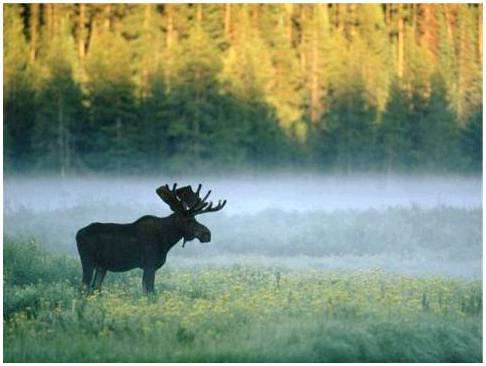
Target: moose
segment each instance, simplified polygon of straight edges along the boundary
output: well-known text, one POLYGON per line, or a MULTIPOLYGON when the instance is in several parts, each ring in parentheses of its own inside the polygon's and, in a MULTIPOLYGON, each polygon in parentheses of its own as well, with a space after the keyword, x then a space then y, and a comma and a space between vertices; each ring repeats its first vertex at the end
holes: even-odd
POLYGON ((199 195, 201 188, 200 183, 195 193, 189 185, 178 189, 175 182, 171 190, 167 184, 155 189, 158 196, 169 206, 173 213, 167 217, 161 218, 149 215, 144 216, 132 223, 126 224, 104 223, 93 223, 79 230, 76 235, 76 241, 82 267, 82 287, 90 292, 94 290, 100 290, 107 271, 118 272, 123 272, 140 267, 143 271, 142 287, 145 294, 154 293, 154 286, 155 272, 164 265, 169 251, 182 237, 184 246, 186 242, 197 238, 201 243, 211 242, 211 233, 208 228, 196 221, 195 216, 200 214, 219 211, 226 205, 226 200, 220 201, 213 207, 213 202, 207 202, 211 190, 201 199, 199 195))

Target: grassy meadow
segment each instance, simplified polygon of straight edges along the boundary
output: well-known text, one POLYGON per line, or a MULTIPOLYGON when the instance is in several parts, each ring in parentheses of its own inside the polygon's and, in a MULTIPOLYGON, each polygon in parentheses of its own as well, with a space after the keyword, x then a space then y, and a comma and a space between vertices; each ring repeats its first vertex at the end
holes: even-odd
POLYGON ((482 362, 482 234, 481 181, 477 179, 352 178, 313 176, 307 179, 292 177, 214 180, 204 184, 216 197, 228 199, 228 207, 216 214, 198 216, 198 220, 212 231, 212 243, 188 242, 183 249, 179 243, 170 251, 166 265, 157 273, 154 297, 142 296, 141 269, 119 274, 108 273, 102 292, 87 298, 80 296, 81 267, 74 240, 75 232, 91 222, 132 222, 143 214, 168 215, 170 211, 154 194, 158 179, 73 179, 65 181, 52 179, 6 179, 4 214, 4 360, 11 362, 190 362, 482 362))
POLYGON ((141 295, 141 271, 134 271, 124 274, 109 274, 102 292, 87 298, 79 296, 80 265, 72 256, 48 253, 36 243, 7 240, 4 246, 4 361, 13 362, 331 362, 482 362, 482 281, 439 277, 416 277, 387 273, 379 269, 360 270, 290 269, 277 266, 218 266, 180 267, 169 264, 159 272, 156 280, 157 294, 149 299, 141 295))

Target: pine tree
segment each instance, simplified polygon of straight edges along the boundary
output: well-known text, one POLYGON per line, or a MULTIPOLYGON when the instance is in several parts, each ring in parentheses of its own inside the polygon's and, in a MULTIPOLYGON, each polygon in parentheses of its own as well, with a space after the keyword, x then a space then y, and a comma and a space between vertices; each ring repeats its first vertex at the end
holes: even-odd
POLYGON ((326 138, 324 141, 327 145, 324 149, 325 152, 330 153, 334 156, 334 163, 339 170, 343 170, 345 173, 349 174, 355 171, 364 171, 372 167, 374 148, 374 137, 373 122, 376 118, 376 108, 368 103, 364 83, 358 76, 354 81, 349 83, 348 89, 340 91, 339 94, 334 96, 334 100, 328 114, 326 123, 328 126, 326 138))
POLYGON ((135 85, 131 77, 133 73, 131 55, 125 38, 119 33, 111 29, 121 25, 112 21, 112 8, 107 4, 103 13, 92 24, 92 38, 90 44, 90 51, 86 60, 86 66, 88 81, 86 85, 89 108, 88 126, 85 131, 85 138, 81 144, 88 166, 93 169, 106 169, 120 173, 124 170, 131 171, 138 169, 141 157, 140 146, 136 141, 140 132, 138 123, 135 93, 135 85))
POLYGON ((181 112, 178 117, 171 121, 167 131, 174 147, 173 164, 193 169, 203 164, 203 158, 210 146, 207 140, 207 124, 211 123, 209 114, 213 107, 211 98, 216 92, 216 80, 220 65, 217 58, 217 50, 200 24, 196 23, 190 31, 188 38, 180 44, 178 78, 174 80, 170 98, 170 109, 179 108, 181 112))
POLYGON ((391 87, 390 94, 386 109, 383 115, 381 123, 378 128, 378 143, 381 148, 381 156, 383 160, 383 167, 388 173, 413 168, 416 153, 413 138, 415 130, 418 128, 417 121, 414 117, 411 107, 412 103, 408 94, 400 85, 399 80, 394 80, 391 87))
POLYGON ((482 105, 472 114, 462 133, 461 140, 461 146, 467 160, 467 164, 466 169, 478 172, 482 172, 482 132, 483 118, 482 105))
POLYGON ((156 8, 153 4, 144 4, 143 6, 137 5, 132 5, 125 9, 126 13, 122 20, 122 23, 120 27, 122 31, 130 41, 126 41, 128 47, 130 51, 130 58, 133 62, 134 81, 137 86, 138 94, 141 99, 145 98, 148 94, 151 87, 151 78, 161 70, 162 61, 161 54, 163 50, 163 36, 159 29, 162 25, 162 19, 156 8))
POLYGON ((233 24, 233 41, 223 57, 223 68, 220 76, 224 90, 234 95, 242 100, 264 100, 267 93, 272 69, 271 58, 268 49, 262 40, 257 29, 254 28, 250 17, 250 13, 248 5, 239 5, 238 8, 232 6, 235 17, 233 24))
POLYGON ((72 172, 74 165, 79 162, 76 149, 76 140, 82 127, 83 121, 82 94, 78 83, 74 80, 73 72, 77 67, 77 60, 74 40, 70 32, 67 14, 58 14, 62 8, 57 8, 54 14, 52 33, 48 45, 44 46, 39 55, 39 60, 44 73, 37 99, 38 104, 32 141, 36 159, 35 164, 38 169, 56 172, 63 176, 72 172))
POLYGON ((301 81, 302 77, 299 68, 297 54, 288 35, 287 14, 285 6, 265 5, 262 10, 263 13, 260 18, 262 32, 261 33, 265 46, 269 51, 271 66, 269 70, 271 79, 267 89, 265 99, 270 105, 275 107, 281 128, 290 136, 296 133, 301 140, 305 140, 305 131, 298 133, 299 127, 302 128, 302 113, 301 109, 303 102, 302 89, 301 81))
POLYGON ((356 14, 357 29, 352 32, 352 38, 349 57, 355 62, 360 63, 356 67, 358 68, 363 79, 366 90, 367 97, 370 104, 380 111, 384 110, 388 95, 390 82, 394 64, 389 62, 393 57, 392 49, 387 44, 387 35, 383 12, 380 5, 375 5, 368 4, 357 7, 356 14))
POLYGON ((456 117, 447 99, 447 89, 446 84, 443 78, 440 74, 434 74, 431 83, 432 91, 426 109, 424 120, 423 120, 421 161, 423 162, 423 167, 430 171, 434 171, 438 172, 450 170, 460 166, 459 143, 459 131, 456 117))
POLYGON ((459 120, 463 126, 478 105, 482 102, 482 74, 480 58, 477 49, 473 40, 479 36, 476 31, 475 15, 473 6, 465 5, 459 7, 459 11, 457 20, 458 24, 458 30, 456 34, 457 52, 457 94, 454 102, 454 106, 457 112, 459 120))
POLYGON ((34 125, 35 111, 35 91, 31 81, 32 70, 29 64, 29 49, 27 41, 24 35, 24 28, 22 19, 21 6, 13 4, 5 4, 4 9, 4 104, 3 114, 4 122, 4 157, 5 169, 21 171, 27 169, 33 155, 31 148, 31 133, 34 125))

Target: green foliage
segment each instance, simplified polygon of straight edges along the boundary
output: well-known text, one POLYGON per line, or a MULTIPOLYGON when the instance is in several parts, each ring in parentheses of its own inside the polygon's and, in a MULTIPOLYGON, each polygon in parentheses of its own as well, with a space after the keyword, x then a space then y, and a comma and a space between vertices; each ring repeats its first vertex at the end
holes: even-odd
POLYGON ((353 87, 336 96, 335 101, 329 112, 326 122, 327 130, 327 153, 335 158, 335 165, 348 173, 356 170, 361 171, 372 168, 373 160, 374 132, 373 123, 376 113, 376 109, 368 103, 365 97, 365 89, 361 82, 357 81, 353 87))
POLYGON ((83 97, 80 85, 74 78, 74 74, 79 67, 75 49, 75 41, 70 28, 69 17, 65 13, 59 17, 57 26, 44 36, 50 38, 45 47, 40 50, 38 57, 41 63, 42 71, 39 76, 36 101, 35 125, 31 136, 32 151, 36 152, 34 159, 34 167, 39 170, 58 173, 63 176, 74 171, 79 162, 76 155, 77 149, 76 144, 84 123, 84 110, 82 104, 83 97))
POLYGON ((172 4, 34 5, 7 4, 4 15, 4 87, 5 167, 11 172, 26 172, 36 168, 64 175, 80 172, 152 173, 194 171, 312 165, 324 170, 364 171, 378 169, 394 170, 478 171, 480 164, 471 164, 467 149, 457 149, 482 99, 482 84, 479 5, 346 4, 172 4), (443 151, 454 151, 444 160, 443 151), (441 76, 443 85, 433 79, 441 76))
POLYGON ((482 134, 483 119, 482 104, 472 116, 463 132, 462 139, 462 148, 466 155, 468 160, 469 166, 471 170, 476 171, 481 170, 482 166, 482 134))
POLYGON ((40 248, 39 244, 34 241, 19 242, 7 238, 4 242, 4 285, 9 287, 35 285, 42 283, 62 282, 66 281, 72 285, 77 284, 80 279, 79 271, 81 266, 71 257, 66 255, 53 255, 40 248))
POLYGON ((379 154, 383 157, 383 166, 388 172, 397 171, 405 171, 410 169, 417 164, 418 160, 417 158, 419 153, 417 149, 420 145, 415 142, 413 137, 420 137, 420 133, 421 129, 419 116, 413 111, 411 98, 396 79, 391 88, 389 100, 387 105, 377 132, 378 144, 382 149, 379 154))
MULTIPOLYGON (((436 278, 422 279, 388 274, 378 270, 349 272, 299 270, 265 267, 174 268, 170 266, 159 272, 157 280, 159 292, 152 300, 141 296, 140 276, 124 275, 117 281, 110 280, 115 274, 110 273, 102 293, 88 298, 80 297, 76 286, 56 277, 46 277, 46 282, 35 284, 16 277, 21 272, 16 272, 4 286, 4 360, 11 362, 229 362, 480 362, 482 357, 481 337, 482 298, 480 282, 436 278)), ((13 261, 35 263, 21 244, 8 244, 4 259, 6 263, 13 261)), ((60 273, 67 270, 66 279, 71 276, 69 271, 80 268, 72 261, 60 273)), ((52 263, 59 260, 48 253, 38 253, 52 263)), ((44 271, 50 272, 49 266, 44 266, 44 271)))
POLYGON ((143 145, 138 142, 137 136, 139 130, 137 114, 137 102, 135 96, 135 87, 131 77, 131 66, 129 62, 129 53, 121 36, 105 30, 101 31, 97 34, 93 35, 92 50, 87 61, 87 73, 90 80, 87 85, 88 95, 89 115, 83 142, 88 166, 96 170, 105 169, 109 171, 121 172, 126 170, 133 171, 134 166, 138 163, 139 153, 143 145))
POLYGON ((455 168, 455 165, 461 163, 461 157, 459 153, 459 129, 454 112, 452 111, 447 102, 446 85, 441 76, 435 75, 433 81, 433 89, 427 105, 424 119, 422 120, 423 130, 421 160, 427 169, 439 171, 442 169, 455 168))
POLYGON ((4 88, 3 110, 4 126, 4 158, 6 171, 14 171, 25 167, 32 163, 33 153, 31 148, 30 137, 33 131, 35 116, 35 92, 33 87, 32 70, 28 62, 29 58, 28 45, 23 33, 23 22, 20 4, 9 4, 4 6, 4 88))

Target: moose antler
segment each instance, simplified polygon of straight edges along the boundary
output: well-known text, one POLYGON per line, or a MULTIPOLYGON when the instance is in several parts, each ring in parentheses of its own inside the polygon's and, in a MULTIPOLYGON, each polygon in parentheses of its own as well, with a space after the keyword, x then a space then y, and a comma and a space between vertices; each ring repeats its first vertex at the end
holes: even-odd
POLYGON ((199 193, 201 189, 201 184, 199 184, 195 195, 197 199, 196 203, 190 208, 190 213, 193 215, 198 215, 204 213, 213 212, 221 210, 226 204, 226 200, 218 201, 218 205, 213 208, 213 202, 206 202, 212 190, 209 190, 203 199, 200 198, 199 193))
POLYGON ((156 192, 163 201, 168 204, 172 211, 181 213, 185 212, 185 210, 182 201, 178 199, 176 189, 178 184, 174 182, 172 191, 167 184, 156 189, 156 192))
POLYGON ((202 200, 200 197, 201 184, 199 184, 196 192, 192 192, 192 187, 188 186, 177 189, 177 184, 174 184, 172 190, 170 190, 168 185, 159 187, 156 191, 163 201, 168 204, 173 211, 193 216, 205 213, 219 211, 225 206, 227 200, 218 201, 218 203, 214 208, 212 202, 206 202, 212 190, 209 190, 202 200))
POLYGON ((227 201, 226 200, 220 201, 222 200, 218 200, 218 204, 214 207, 212 207, 213 203, 211 201, 208 206, 206 203, 205 208, 199 210, 195 213, 193 214, 196 215, 211 212, 219 211, 220 210, 225 206, 227 201))

